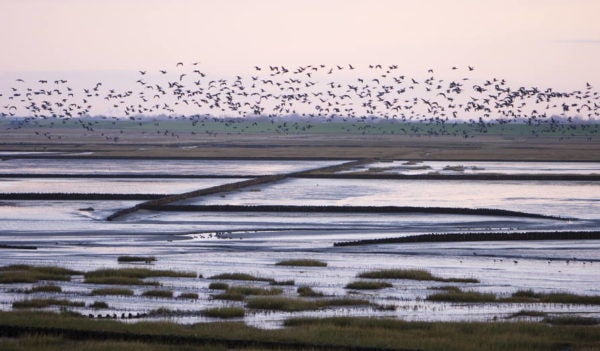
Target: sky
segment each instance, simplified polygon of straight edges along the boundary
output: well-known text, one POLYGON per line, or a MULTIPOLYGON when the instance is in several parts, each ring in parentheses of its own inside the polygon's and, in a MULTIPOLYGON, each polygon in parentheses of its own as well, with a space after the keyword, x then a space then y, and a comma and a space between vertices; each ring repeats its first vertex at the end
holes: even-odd
POLYGON ((277 64, 296 65, 315 63, 366 65, 372 63, 397 64, 408 73, 429 68, 446 69, 454 65, 473 65, 481 75, 503 77, 519 82, 569 88, 579 87, 586 81, 600 84, 600 3, 596 0, 426 0, 422 1, 386 0, 220 0, 208 1, 174 0, 0 0, 0 42, 3 53, 0 57, 0 73, 66 71, 88 72, 92 71, 154 69, 174 66, 178 62, 200 62, 205 68, 218 72, 249 72, 254 65, 277 64))

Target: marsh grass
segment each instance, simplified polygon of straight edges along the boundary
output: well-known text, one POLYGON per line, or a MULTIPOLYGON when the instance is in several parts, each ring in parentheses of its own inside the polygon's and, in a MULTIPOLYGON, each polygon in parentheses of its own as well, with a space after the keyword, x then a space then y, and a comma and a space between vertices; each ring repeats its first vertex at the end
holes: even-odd
POLYGON ((17 301, 13 302, 12 307, 17 309, 24 308, 43 308, 52 306, 69 307, 84 307, 85 303, 83 302, 66 300, 62 299, 29 299, 25 300, 17 301))
MULTIPOLYGON (((75 332, 113 332, 124 333, 132 337, 155 337, 161 340, 181 336, 192 338, 211 338, 217 345, 219 340, 236 340, 247 341, 252 350, 261 350, 261 341, 282 342, 292 346, 297 341, 309 346, 305 349, 348 349, 360 347, 394 349, 461 351, 534 351, 567 349, 580 350, 600 350, 600 330, 597 326, 551 324, 536 322, 493 323, 489 322, 409 322, 388 318, 356 318, 347 317, 325 318, 296 318, 285 321, 286 327, 274 330, 265 330, 251 327, 238 322, 204 323, 193 325, 180 325, 168 322, 149 322, 127 323, 111 320, 100 320, 46 312, 14 311, 0 313, 0 325, 22 328, 52 327, 75 332)), ((130 350, 106 346, 115 340, 110 338, 102 341, 94 351, 105 350, 130 350)), ((155 340, 135 351, 154 351, 146 345, 163 345, 155 340)), ((0 338, 0 350, 4 344, 12 339, 0 338)), ((23 349, 29 351, 49 351, 33 347, 23 349)), ((186 349, 186 345, 176 345, 177 350, 186 349)), ((50 351, 61 351, 65 348, 58 348, 50 351)), ((80 348, 66 348, 70 349, 85 350, 80 348)))
POLYGON ((327 263, 322 261, 311 259, 291 259, 289 260, 285 260, 277 262, 275 265, 280 266, 291 266, 312 267, 326 267, 327 263))
POLYGON ((378 281, 353 281, 355 282, 348 283, 345 287, 346 289, 365 290, 377 290, 385 288, 388 288, 393 286, 391 283, 378 281))
POLYGON ((530 290, 523 290, 515 292, 509 297, 497 297, 495 294, 470 291, 463 291, 455 287, 454 289, 447 291, 430 295, 426 299, 430 301, 449 302, 463 302, 468 303, 472 302, 487 303, 497 302, 498 303, 552 303, 571 304, 594 305, 600 305, 600 296, 596 296, 580 295, 564 293, 552 293, 548 294, 542 293, 536 293, 530 290))
POLYGON ((229 287, 230 286, 226 283, 220 282, 213 282, 209 284, 208 288, 214 290, 227 290, 229 287))
POLYGON ((271 296, 283 294, 283 290, 278 288, 269 288, 271 289, 257 287, 241 286, 236 286, 234 287, 230 287, 224 292, 220 294, 213 296, 213 298, 223 300, 242 301, 248 296, 271 296))
POLYGON ((230 318, 240 318, 245 316, 245 312, 244 308, 238 307, 216 307, 218 308, 213 308, 202 310, 201 314, 208 317, 217 318, 221 318, 225 319, 230 318))
POLYGON ((97 289, 93 289, 90 294, 96 296, 101 295, 107 295, 128 296, 133 296, 134 294, 133 290, 122 288, 101 288, 97 289))
POLYGON ((11 265, 0 267, 0 283, 35 283, 43 280, 54 281, 69 281, 72 275, 80 274, 80 272, 60 267, 52 266, 48 266, 44 267, 40 266, 20 265, 11 265))
POLYGON ((302 287, 298 287, 297 292, 300 295, 298 296, 307 297, 322 297, 325 295, 321 292, 319 292, 312 289, 311 287, 307 286, 300 286, 302 287))
POLYGON ((472 291, 463 291, 459 290, 457 291, 447 291, 433 294, 429 296, 425 299, 429 301, 442 302, 451 302, 474 303, 486 303, 497 302, 497 298, 495 294, 491 293, 484 293, 472 291))
POLYGON ((151 263, 156 261, 157 260, 155 256, 129 256, 125 255, 127 256, 119 256, 117 260, 120 263, 131 263, 136 262, 151 263))
POLYGON ((23 335, 17 338, 8 338, 0 340, 0 350, 11 351, 62 351, 66 350, 87 351, 227 351, 226 347, 209 345, 191 346, 154 344, 136 341, 84 340, 75 340, 60 336, 23 335))
POLYGON ((592 326, 600 324, 600 319, 591 317, 575 316, 568 316, 546 317, 543 322, 555 325, 573 325, 588 326, 592 326))
POLYGON ((515 313, 514 313, 507 317, 507 319, 515 318, 520 317, 543 317, 547 316, 547 313, 542 311, 525 310, 521 310, 515 313))
POLYGON ((403 279, 408 280, 431 281, 447 282, 468 283, 478 283, 479 280, 472 278, 444 278, 432 275, 429 271, 416 269, 386 269, 384 270, 375 270, 361 273, 356 277, 370 279, 403 279))
POLYGON ((340 298, 338 299, 314 300, 307 300, 295 298, 283 297, 256 297, 248 299, 246 307, 254 309, 273 310, 292 312, 299 311, 316 310, 331 307, 354 306, 365 306, 372 305, 369 301, 361 299, 340 298))
POLYGON ((54 285, 37 285, 39 286, 35 286, 28 290, 25 290, 25 293, 36 293, 40 292, 49 293, 58 293, 62 292, 62 288, 60 286, 54 285))
POLYGON ((169 290, 150 290, 142 292, 142 296, 148 297, 165 298, 172 298, 173 296, 173 291, 169 290))
POLYGON ((268 283, 271 285, 278 286, 291 286, 295 285, 295 281, 294 280, 290 280, 280 281, 274 280, 268 283))
POLYGON ((232 280, 251 281, 257 281, 272 282, 275 280, 271 278, 257 277, 249 274, 243 273, 222 273, 224 274, 220 274, 210 277, 210 279, 232 280))
POLYGON ((107 303, 102 301, 95 301, 91 304, 87 306, 90 308, 95 309, 106 309, 109 307, 107 303))
POLYGON ((198 299, 198 297, 199 297, 197 293, 182 293, 178 295, 178 298, 185 299, 198 299))
POLYGON ((553 303, 573 304, 596 305, 600 305, 600 296, 594 295, 593 296, 587 295, 581 295, 565 293, 536 293, 531 290, 520 290, 516 292, 509 298, 503 299, 509 302, 530 302, 553 303))

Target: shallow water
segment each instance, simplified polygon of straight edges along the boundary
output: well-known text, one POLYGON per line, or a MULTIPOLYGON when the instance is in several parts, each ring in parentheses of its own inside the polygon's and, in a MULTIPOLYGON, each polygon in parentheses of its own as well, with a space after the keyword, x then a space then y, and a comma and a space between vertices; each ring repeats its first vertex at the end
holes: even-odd
POLYGON ((273 161, 267 160, 255 161, 233 160, 151 160, 129 159, 46 159, 42 158, 30 159, 15 159, 0 160, 0 174, 26 173, 31 174, 149 174, 166 175, 170 174, 179 175, 235 175, 248 176, 274 174, 294 172, 342 163, 342 161, 273 161))
MULTIPOLYGON (((567 292, 600 296, 600 241, 557 241, 422 243, 334 247, 333 242, 432 233, 538 230, 596 230, 600 225, 600 187, 593 182, 547 182, 293 179, 241 191, 196 199, 186 203, 215 204, 235 204, 405 206, 488 207, 574 217, 580 220, 566 221, 526 218, 409 213, 402 214, 234 212, 182 212, 138 211, 113 223, 104 219, 116 210, 134 206, 138 201, 0 201, 0 244, 37 246, 37 250, 0 249, 0 265, 17 264, 58 265, 84 271, 108 267, 146 267, 187 271, 202 274, 203 278, 155 278, 164 288, 173 290, 176 295, 185 292, 199 293, 198 300, 151 298, 139 296, 150 287, 130 286, 136 297, 90 296, 90 291, 103 285, 84 284, 82 276, 75 276, 71 282, 59 282, 65 292, 56 294, 40 293, 25 295, 14 290, 30 288, 33 284, 0 284, 0 309, 8 311, 15 300, 36 297, 57 297, 87 302, 104 301, 111 307, 107 310, 73 309, 85 314, 138 314, 162 307, 191 312, 211 307, 244 304, 213 299, 209 276, 221 273, 241 272, 281 280, 295 280, 295 286, 283 286, 286 295, 294 296, 298 286, 307 285, 332 297, 350 296, 365 298, 375 303, 397 306, 396 311, 379 311, 369 307, 335 308, 304 312, 251 311, 242 320, 250 325, 266 328, 280 327, 285 318, 300 316, 389 316, 409 320, 494 320, 524 309, 545 311, 554 314, 572 313, 600 317, 600 306, 549 304, 477 304, 435 303, 424 300, 436 287, 454 285, 462 288, 506 296, 519 289, 531 289, 541 292, 567 292), (351 291, 343 287, 362 271, 386 268, 426 269, 441 277, 468 277, 480 279, 476 284, 392 280, 393 287, 374 292, 351 291), (315 258, 329 263, 325 268, 276 266, 275 262, 291 258, 315 258), (151 265, 117 264, 118 255, 154 255, 159 260, 151 265)), ((0 180, 10 192, 60 192, 65 189, 87 192, 158 192, 176 193, 233 181, 206 179, 32 179, 0 180)), ((116 168, 103 169, 109 161, 100 159, 93 164, 88 161, 71 172, 153 173, 157 170, 170 174, 208 174, 204 167, 213 161, 161 161, 136 164, 128 170, 127 161, 114 163, 116 168)), ((318 162, 272 164, 263 162, 214 161, 212 169, 217 174, 259 174, 323 166, 318 162)), ((26 162, 39 160, 10 160, 22 162, 17 170, 6 167, 6 161, 0 162, 0 172, 19 172, 60 173, 68 160, 44 160, 38 165, 26 162)), ((162 318, 184 323, 211 322, 219 319, 193 316, 162 318)), ((267 286, 264 282, 228 282, 233 285, 267 286)))
POLYGON ((0 178, 0 193, 85 193, 134 194, 177 194, 239 181, 246 180, 243 178, 211 179, 163 179, 159 178, 145 179, 135 179, 131 178, 121 179, 83 178, 0 178))
POLYGON ((253 187, 230 193, 207 196, 183 201, 179 204, 252 205, 275 205, 396 206, 447 207, 470 208, 494 208, 567 217, 600 219, 600 182, 530 181, 402 180, 329 179, 289 179, 275 184, 253 187))
POLYGON ((585 175, 600 174, 600 162, 505 162, 483 161, 423 161, 419 162, 398 160, 389 162, 376 162, 340 172, 340 173, 359 172, 367 171, 385 174, 399 174, 412 175, 433 173, 446 174, 504 174, 509 175, 530 174, 561 175, 570 174, 585 175))

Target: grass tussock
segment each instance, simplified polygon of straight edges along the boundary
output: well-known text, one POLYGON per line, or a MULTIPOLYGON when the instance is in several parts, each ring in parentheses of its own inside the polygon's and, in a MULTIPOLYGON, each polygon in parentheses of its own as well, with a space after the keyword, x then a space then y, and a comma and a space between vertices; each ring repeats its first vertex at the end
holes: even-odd
POLYGON ((291 286, 295 285, 295 281, 294 280, 290 280, 280 281, 274 280, 268 283, 271 285, 278 286, 291 286))
POLYGON ((223 300, 239 301, 243 301, 247 296, 271 296, 283 294, 283 290, 278 288, 269 288, 271 289, 256 287, 238 286, 228 288, 225 292, 214 296, 213 298, 223 300))
POLYGON ((274 280, 275 279, 254 276, 249 274, 243 273, 222 273, 224 274, 220 274, 210 277, 210 279, 232 280, 249 281, 256 281, 273 282, 274 280))
POLYGON ((369 301, 361 299, 339 298, 341 299, 311 300, 307 300, 295 298, 283 297, 256 297, 248 300, 247 307, 254 309, 272 310, 292 312, 297 311, 315 310, 332 307, 353 306, 367 306, 372 304, 369 301))
POLYGON ((311 259, 291 259, 289 260, 285 260, 277 262, 275 265, 280 266, 290 266, 311 267, 326 267, 327 263, 322 261, 311 259))
POLYGON ((226 283, 220 282, 214 282, 209 284, 208 288, 214 290, 227 290, 229 287, 230 286, 226 283))
POLYGON ((50 281, 68 281, 71 279, 71 275, 80 274, 80 272, 60 267, 52 266, 46 266, 14 265, 0 267, 0 283, 6 284, 15 283, 34 283, 45 280, 50 281))
POLYGON ((298 296, 307 297, 322 297, 325 295, 321 292, 319 292, 312 289, 311 287, 307 286, 300 286, 302 287, 298 287, 297 292, 300 295, 298 296))
POLYGON ((393 285, 387 282, 377 281, 353 281, 355 282, 348 283, 345 287, 346 289, 365 290, 378 290, 380 289, 392 287, 393 285))
POLYGON ((359 278, 374 279, 401 279, 408 280, 431 281, 447 282, 466 283, 478 283, 479 281, 473 278, 445 278, 432 275, 429 271, 417 269, 387 269, 383 270, 377 270, 360 273, 358 276, 359 278))
POLYGON ((94 289, 91 291, 91 295, 98 296, 112 295, 119 296, 133 296, 134 294, 133 290, 122 288, 100 288, 98 289, 94 289))
POLYGON ((215 308, 212 308, 204 310, 200 313, 205 316, 215 318, 221 318, 225 319, 232 318, 240 318, 245 316, 245 312, 244 308, 238 307, 219 307, 215 308))
POLYGON ((107 303, 102 301, 95 301, 91 304, 87 306, 90 308, 95 309, 106 309, 109 307, 107 303))
POLYGON ((62 299, 27 299, 13 302, 12 307, 17 309, 26 308, 42 308, 54 306, 67 307, 84 307, 86 303, 78 301, 73 301, 62 299))
POLYGON ((199 297, 197 293, 183 293, 179 294, 178 298, 185 299, 198 299, 198 297, 199 297))
POLYGON ((120 263, 151 263, 156 261, 157 260, 155 256, 129 256, 125 255, 127 256, 119 256, 117 260, 120 263))
POLYGON ((486 303, 497 302, 497 298, 495 294, 491 293, 484 293, 472 291, 451 290, 430 295, 425 299, 429 301, 442 302, 469 303, 486 303))
POLYGON ((37 285, 39 286, 35 286, 30 289, 25 291, 25 293, 37 293, 41 292, 46 293, 58 293, 62 292, 62 288, 60 286, 54 285, 37 285))
POLYGON ((167 290, 150 290, 142 292, 142 296, 148 297, 165 298, 172 298, 173 296, 173 291, 167 290))

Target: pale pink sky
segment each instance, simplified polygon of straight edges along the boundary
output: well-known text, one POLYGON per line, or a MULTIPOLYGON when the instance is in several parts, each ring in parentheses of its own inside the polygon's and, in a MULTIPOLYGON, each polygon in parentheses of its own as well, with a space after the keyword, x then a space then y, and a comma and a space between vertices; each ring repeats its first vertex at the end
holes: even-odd
POLYGON ((600 0, 441 0, 437 1, 345 0, 225 0, 203 1, 179 0, 0 0, 0 47, 0 74, 33 71, 81 71, 155 69, 174 66, 179 60, 188 63, 200 61, 206 70, 247 73, 255 65, 276 64, 353 63, 357 65, 373 63, 397 64, 408 74, 431 67, 439 71, 454 65, 474 65, 482 77, 504 77, 521 84, 537 84, 562 88, 577 88, 587 81, 600 86, 600 0))

